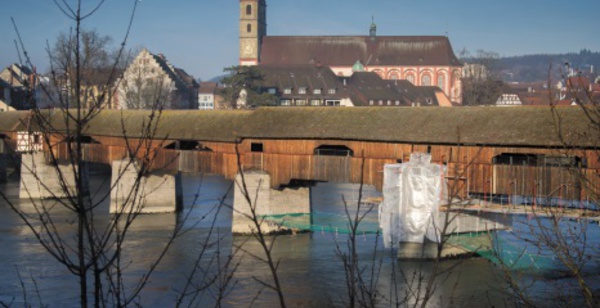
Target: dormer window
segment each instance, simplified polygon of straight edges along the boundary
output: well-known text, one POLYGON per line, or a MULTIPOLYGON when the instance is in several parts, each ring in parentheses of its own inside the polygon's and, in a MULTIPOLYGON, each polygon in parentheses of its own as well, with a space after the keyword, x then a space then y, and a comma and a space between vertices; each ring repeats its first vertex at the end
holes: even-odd
POLYGON ((285 88, 284 90, 284 94, 291 94, 292 92, 292 88, 285 88))
POLYGON ((321 94, 321 89, 320 88, 316 88, 313 90, 313 94, 321 94))
POLYGON ((306 94, 306 87, 301 87, 298 89, 298 93, 301 94, 306 94))
POLYGON ((334 88, 328 90, 328 94, 335 94, 336 93, 336 89, 334 88))
POLYGON ((373 100, 369 100, 369 105, 374 105, 374 101, 373 100))

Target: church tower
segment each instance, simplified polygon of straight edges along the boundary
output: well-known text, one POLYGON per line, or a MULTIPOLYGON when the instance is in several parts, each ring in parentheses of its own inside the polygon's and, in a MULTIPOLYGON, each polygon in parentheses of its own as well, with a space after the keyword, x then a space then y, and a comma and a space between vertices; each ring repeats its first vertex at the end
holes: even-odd
POLYGON ((260 61, 260 49, 263 37, 267 35, 266 14, 266 0, 240 0, 240 15, 239 60, 239 64, 245 66, 257 65, 260 61))

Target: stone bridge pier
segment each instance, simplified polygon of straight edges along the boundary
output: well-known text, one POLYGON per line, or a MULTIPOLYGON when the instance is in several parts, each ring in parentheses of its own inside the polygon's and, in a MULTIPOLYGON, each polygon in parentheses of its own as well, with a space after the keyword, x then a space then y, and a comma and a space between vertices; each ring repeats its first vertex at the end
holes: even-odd
POLYGON ((111 189, 111 197, 110 214, 124 213, 124 214, 137 212, 146 214, 155 213, 169 213, 181 210, 183 202, 182 181, 180 173, 174 174, 158 171, 139 177, 138 175, 139 165, 129 160, 118 160, 112 162, 111 189))
MULTIPOLYGON (((270 186, 270 175, 260 172, 246 172, 243 174, 246 185, 246 190, 251 203, 249 204, 245 195, 242 183, 242 176, 238 174, 235 181, 232 227, 232 233, 237 234, 250 234, 256 231, 256 224, 248 217, 251 216, 251 209, 254 208, 256 216, 259 220, 266 216, 272 215, 293 214, 309 214, 311 211, 311 206, 310 187, 305 186, 287 187, 280 189, 272 189, 270 186)), ((271 233, 275 232, 290 231, 285 228, 267 220, 261 222, 261 229, 263 233, 271 233)), ((307 224, 310 218, 307 215, 307 224)))
MULTIPOLYGON (((31 153, 23 153, 21 156, 21 167, 20 188, 19 195, 21 199, 39 199, 66 198, 69 194, 74 195, 76 192, 75 174, 73 166, 69 163, 61 163, 54 165, 48 162, 43 152, 35 152, 31 153)), ((89 167, 85 162, 80 173, 84 184, 84 194, 90 192, 86 188, 89 183, 89 167)))

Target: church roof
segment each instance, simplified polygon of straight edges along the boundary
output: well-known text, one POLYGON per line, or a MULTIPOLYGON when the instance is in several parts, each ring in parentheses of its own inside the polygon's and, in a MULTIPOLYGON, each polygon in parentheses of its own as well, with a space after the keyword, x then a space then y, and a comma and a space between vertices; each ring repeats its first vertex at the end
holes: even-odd
POLYGON ((447 37, 443 36, 379 36, 375 37, 365 36, 264 36, 262 42, 260 60, 260 64, 275 65, 322 64, 329 66, 351 66, 358 61, 367 66, 458 66, 462 65, 455 55, 447 37))

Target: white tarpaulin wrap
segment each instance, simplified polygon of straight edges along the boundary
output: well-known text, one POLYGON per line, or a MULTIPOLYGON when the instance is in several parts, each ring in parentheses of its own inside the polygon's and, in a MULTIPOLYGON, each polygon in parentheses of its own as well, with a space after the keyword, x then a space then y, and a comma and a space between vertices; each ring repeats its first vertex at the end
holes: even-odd
POLYGON ((409 163, 385 165, 384 170, 383 195, 384 199, 379 208, 379 223, 382 230, 385 247, 402 242, 423 243, 425 238, 433 242, 440 242, 440 236, 438 220, 438 214, 441 201, 445 199, 445 190, 444 167, 430 163, 431 158, 429 154, 414 153, 411 157, 409 163))

